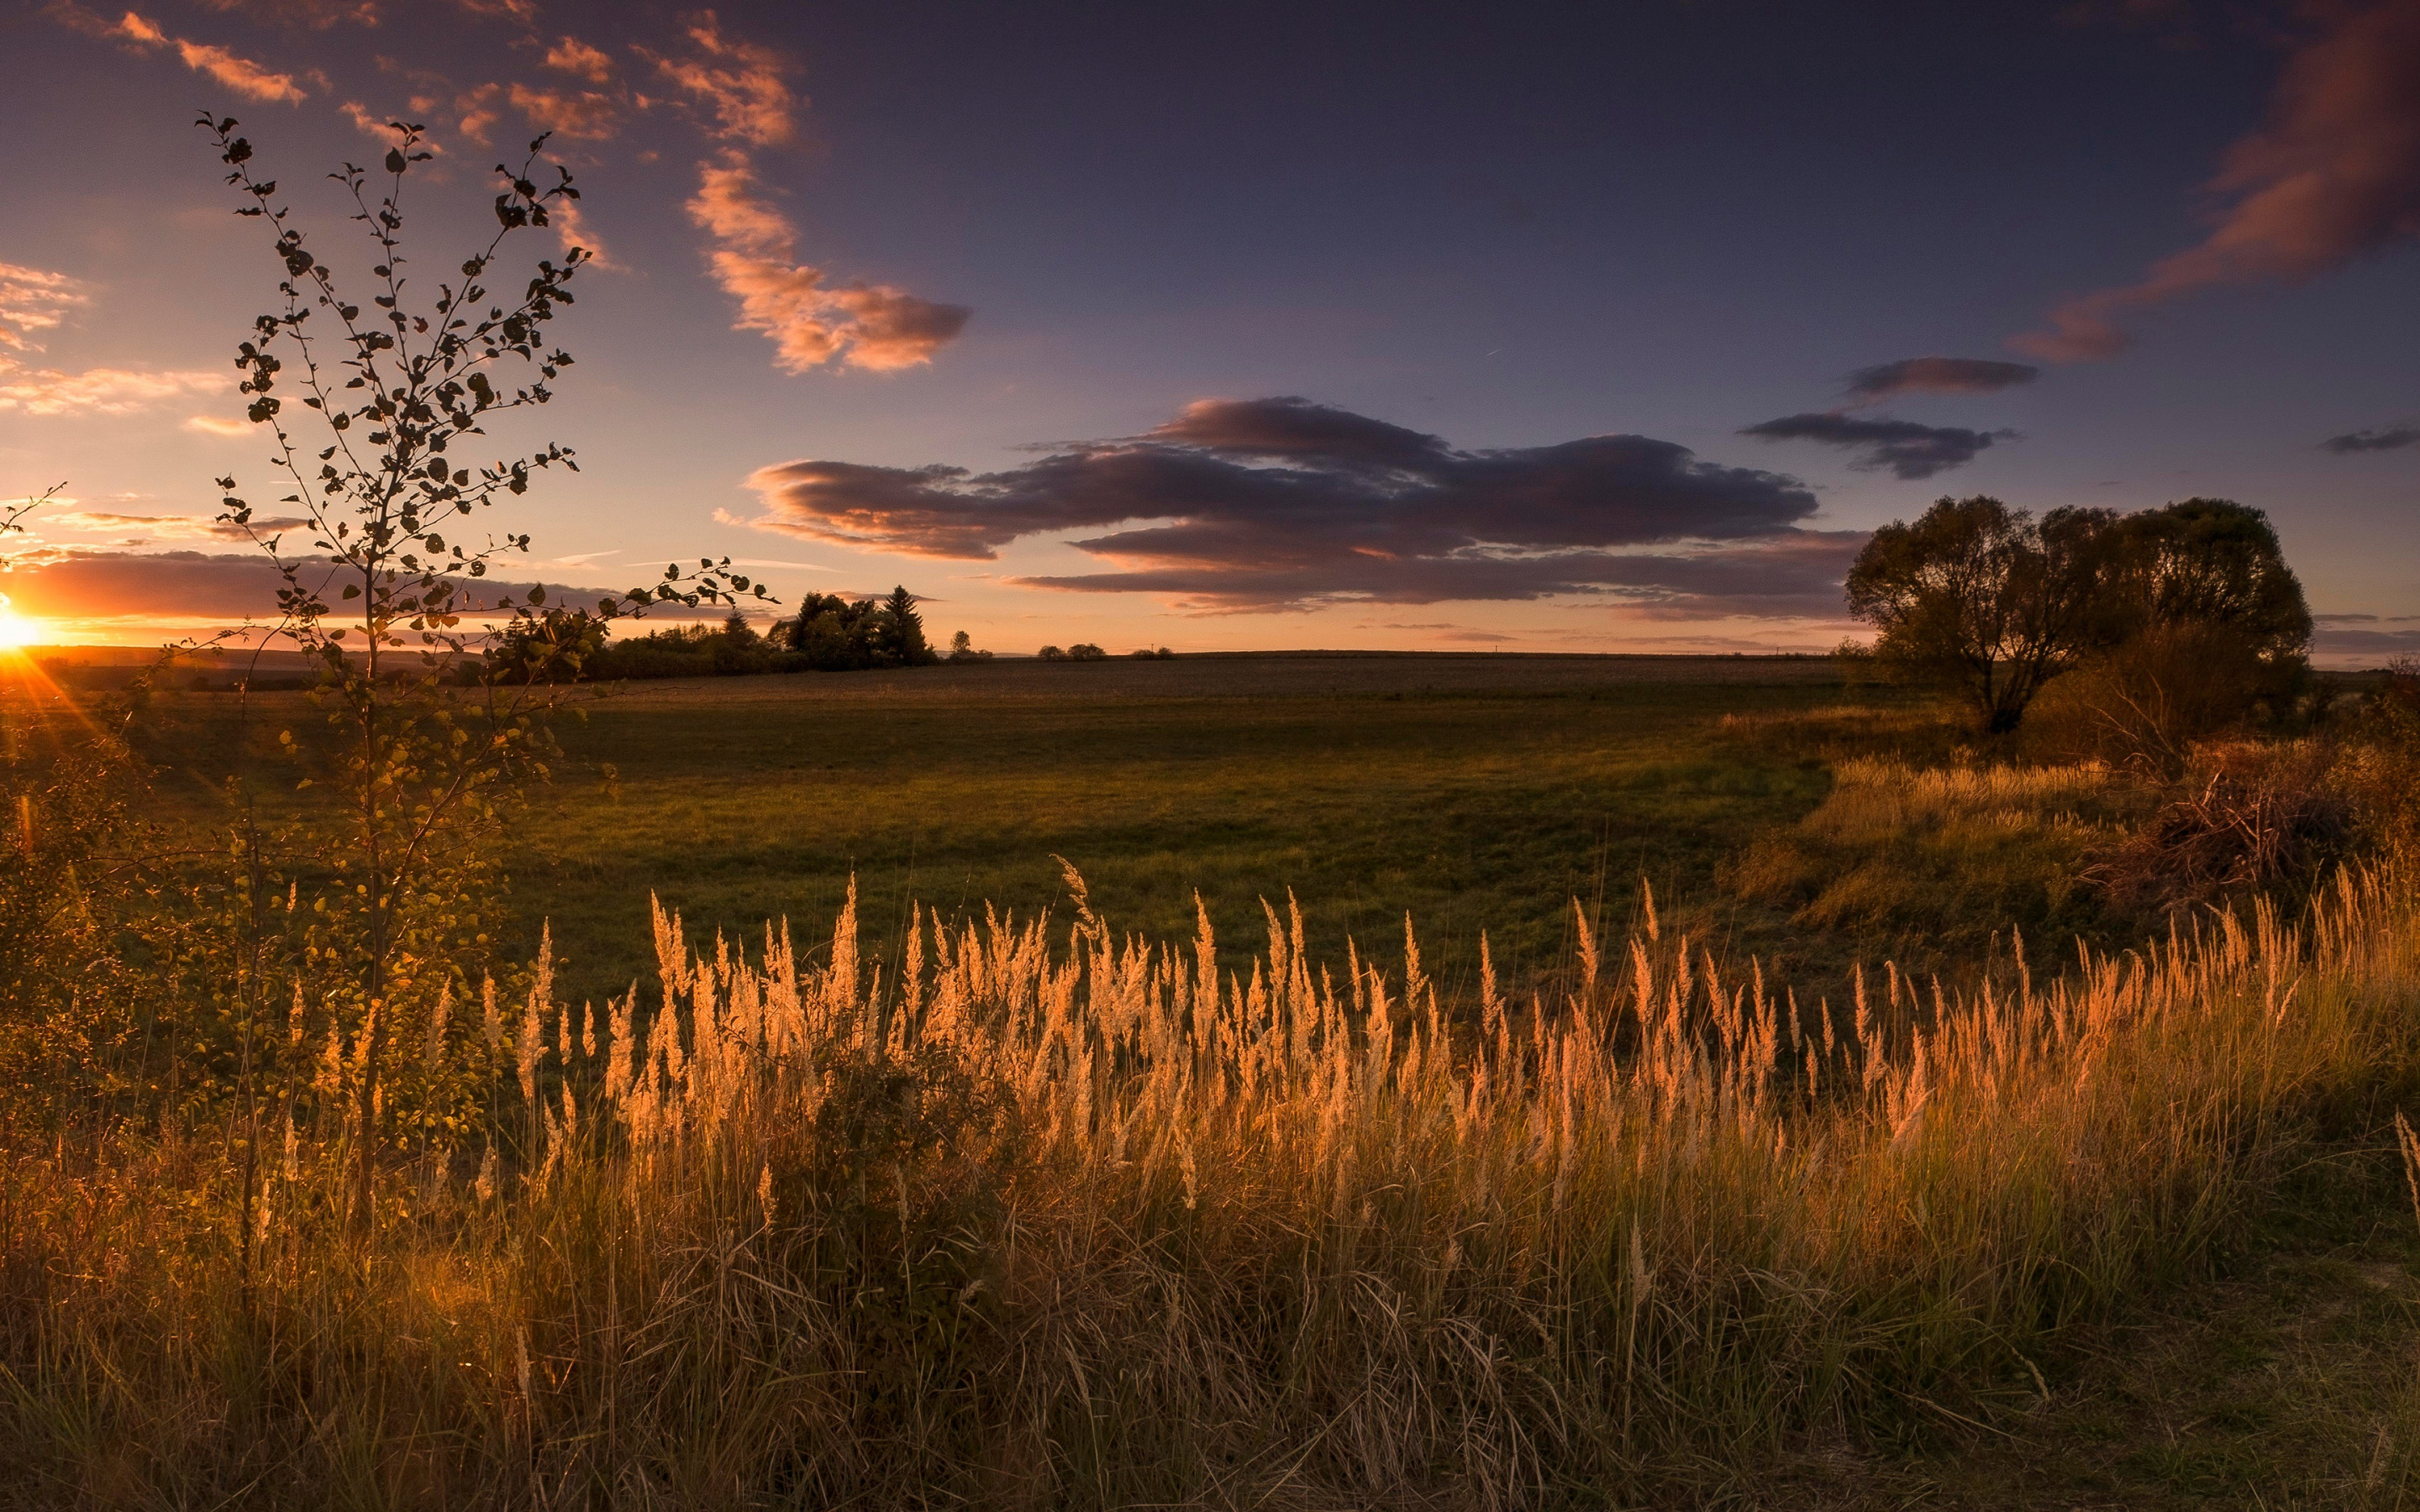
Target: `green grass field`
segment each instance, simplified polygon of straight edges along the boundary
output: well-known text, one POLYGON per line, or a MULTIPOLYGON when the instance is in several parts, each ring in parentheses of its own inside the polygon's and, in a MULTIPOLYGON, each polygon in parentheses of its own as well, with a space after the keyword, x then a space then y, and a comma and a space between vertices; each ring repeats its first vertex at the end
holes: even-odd
POLYGON ((638 686, 598 700, 558 730, 575 763, 534 804, 514 867, 520 917, 551 916, 576 991, 609 991, 653 968, 643 957, 647 888, 696 928, 755 932, 768 917, 829 918, 855 875, 870 930, 887 940, 911 898, 950 916, 988 903, 1027 914, 1063 900, 1060 856, 1079 869, 1111 927, 1171 939, 1191 934, 1196 892, 1230 946, 1249 947, 1264 930, 1259 900, 1303 899, 1319 955, 1342 960, 1347 935, 1393 956, 1407 909, 1447 974, 1473 969, 1482 928, 1503 969, 1563 959, 1573 897, 1629 912, 1642 873, 1668 899, 1705 903, 1715 865, 1767 826, 1792 821, 1823 798, 1827 781, 1815 764, 1741 750, 1716 737, 1720 716, 1745 707, 1800 710, 1838 702, 1844 693, 1823 664, 1480 657, 1245 658, 1088 666, 1038 664, 638 686))
MULTIPOLYGON (((1084 665, 1018 661, 896 671, 663 682, 574 691, 554 725, 569 759, 516 822, 510 852, 516 953, 533 953, 540 920, 551 920, 564 983, 574 998, 601 997, 653 976, 645 921, 651 890, 693 928, 756 937, 768 918, 826 919, 855 877, 873 946, 894 939, 910 898, 951 917, 989 904, 1025 914, 1063 902, 1060 856, 1079 869, 1110 926, 1160 938, 1190 937, 1198 891, 1227 946, 1248 951, 1264 930, 1259 900, 1302 899, 1316 955, 1342 962, 1347 938, 1392 959, 1409 911, 1442 980, 1475 973, 1481 929, 1508 980, 1565 956, 1575 898, 1622 932, 1647 877, 1668 916, 1773 957, 1839 964, 1850 946, 1788 932, 1773 909, 1735 906, 1715 875, 1762 831, 1797 821, 1826 795, 1825 764, 1806 750, 1727 736, 1726 714, 1806 714, 1905 701, 1886 690, 1846 688, 1828 660, 1475 656, 1222 656, 1084 665)), ((225 751, 231 698, 182 694, 169 717, 210 737, 173 743, 194 779, 170 789, 201 797, 225 751)), ((295 694, 256 699, 256 743, 313 719, 295 694)))

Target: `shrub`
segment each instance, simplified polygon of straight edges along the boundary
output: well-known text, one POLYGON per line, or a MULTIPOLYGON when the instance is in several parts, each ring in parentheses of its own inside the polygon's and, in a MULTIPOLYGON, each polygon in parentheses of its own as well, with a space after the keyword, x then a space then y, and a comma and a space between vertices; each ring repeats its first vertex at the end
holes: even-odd
POLYGON ((2353 815, 2329 778, 2331 753, 2314 742, 2269 746, 2240 743, 2197 750, 2180 794, 2120 842, 2101 852, 2078 875, 2121 908, 2173 913, 2216 903, 2231 894, 2285 884, 2307 887, 2350 849, 2353 815))

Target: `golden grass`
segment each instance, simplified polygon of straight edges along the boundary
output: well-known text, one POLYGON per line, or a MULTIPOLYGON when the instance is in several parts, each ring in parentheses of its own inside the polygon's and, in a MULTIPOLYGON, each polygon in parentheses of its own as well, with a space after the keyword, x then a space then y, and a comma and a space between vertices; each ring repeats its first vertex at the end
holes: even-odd
POLYGON ((814 952, 771 929, 759 954, 690 948, 675 918, 656 917, 661 997, 566 1013, 538 974, 495 1137, 391 1173, 369 1246, 343 1242, 339 1141, 303 1136, 268 1170, 249 1243, 218 1140, 119 1137, 19 1151, 6 1189, 5 1471, 102 1502, 553 1505, 1533 1505, 1675 1495, 1747 1478, 1773 1453, 1904 1422, 1977 1420, 2061 1328, 2204 1259, 2329 1119, 2365 1120, 2414 1070, 2420 932, 2408 888, 2349 876, 2299 923, 2225 918, 2146 951, 2025 964, 1962 999, 1883 971, 1848 1004, 1805 1006, 1679 938, 1580 943, 1556 1001, 1440 1003, 1410 933, 1385 967, 1355 951, 1335 971, 1305 959, 1299 915, 1272 909, 1250 972, 1221 974, 1207 923, 1183 946, 1119 939, 1092 914, 1072 873, 1076 920, 918 929, 898 961, 861 961, 853 909, 814 952))

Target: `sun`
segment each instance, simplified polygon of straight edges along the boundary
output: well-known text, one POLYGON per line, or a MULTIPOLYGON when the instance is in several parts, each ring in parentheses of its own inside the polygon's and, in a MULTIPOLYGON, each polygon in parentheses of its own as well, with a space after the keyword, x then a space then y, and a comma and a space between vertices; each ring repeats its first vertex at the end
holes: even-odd
POLYGON ((16 615, 9 608, 6 596, 0 596, 0 651, 13 651, 39 642, 41 628, 37 623, 16 615))

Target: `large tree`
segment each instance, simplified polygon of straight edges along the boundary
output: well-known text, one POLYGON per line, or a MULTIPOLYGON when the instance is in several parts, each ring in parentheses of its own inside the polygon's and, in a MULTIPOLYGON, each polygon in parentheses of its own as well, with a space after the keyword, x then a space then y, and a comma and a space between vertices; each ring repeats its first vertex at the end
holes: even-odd
POLYGON ((2108 606, 2100 591, 2116 516, 2110 511, 2062 507, 2037 519, 1991 497, 1942 498, 1913 524, 1896 521, 1874 532, 1845 580, 1850 611, 1880 631, 1875 654, 1909 671, 1945 680, 1962 690, 1988 733, 2012 733, 2045 683, 2070 669, 2104 636, 2108 606))
POLYGON ((2262 511, 2228 500, 2195 498, 2125 517, 2114 525, 2110 568, 2113 605, 2126 634, 2139 634, 2154 625, 2193 626, 2227 633, 2266 664, 2297 664, 2307 655, 2314 624, 2300 581, 2285 561, 2276 532, 2262 511))

